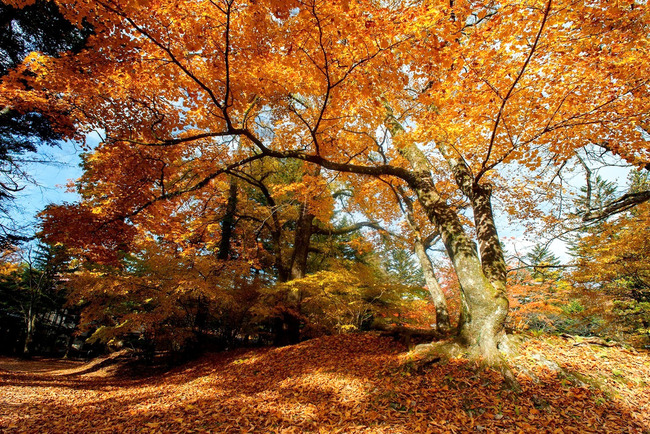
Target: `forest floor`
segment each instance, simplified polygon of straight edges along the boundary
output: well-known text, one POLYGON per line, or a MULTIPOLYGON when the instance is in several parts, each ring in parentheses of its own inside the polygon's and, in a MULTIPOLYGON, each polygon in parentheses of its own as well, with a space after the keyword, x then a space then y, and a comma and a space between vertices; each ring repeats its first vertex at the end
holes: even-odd
POLYGON ((516 393, 505 387, 498 373, 479 369, 464 360, 453 360, 428 366, 415 372, 409 363, 405 348, 390 338, 366 333, 326 337, 287 347, 241 350, 209 355, 163 373, 128 371, 123 363, 111 364, 99 359, 89 363, 44 360, 24 361, 0 357, 0 432, 61 433, 125 432, 210 432, 215 433, 258 432, 301 433, 305 432, 432 433, 494 432, 605 433, 650 433, 650 353, 617 347, 605 347, 559 337, 530 338, 523 343, 519 355, 514 360, 522 390, 516 393))

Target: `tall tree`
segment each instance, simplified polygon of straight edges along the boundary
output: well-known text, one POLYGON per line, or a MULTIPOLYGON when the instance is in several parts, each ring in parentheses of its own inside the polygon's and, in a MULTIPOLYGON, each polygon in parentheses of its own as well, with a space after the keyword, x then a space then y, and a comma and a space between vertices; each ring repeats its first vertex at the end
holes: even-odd
POLYGON ((16 239, 16 230, 7 220, 9 213, 10 202, 32 177, 24 169, 25 154, 36 152, 40 145, 54 145, 61 139, 72 135, 73 127, 60 104, 40 93, 30 84, 31 74, 27 71, 16 73, 24 59, 32 52, 40 52, 53 57, 68 51, 79 52, 85 44, 86 40, 91 33, 91 27, 84 25, 78 27, 66 20, 55 3, 47 0, 38 0, 20 8, 15 5, 0 2, 0 80, 5 80, 11 71, 15 73, 11 80, 11 84, 0 84, 2 95, 0 99, 0 212, 2 216, 0 244, 9 243, 16 239))
POLYGON ((542 282, 558 275, 557 270, 553 268, 556 267, 560 264, 560 260, 552 253, 547 245, 535 245, 532 250, 525 255, 526 264, 530 267, 532 277, 535 279, 540 279, 542 282))
POLYGON ((508 308, 503 255, 494 218, 493 197, 519 204, 533 205, 520 185, 541 167, 565 162, 587 143, 606 141, 615 152, 637 166, 646 162, 648 143, 636 125, 647 116, 648 67, 646 39, 649 17, 644 3, 537 1, 502 4, 478 2, 320 2, 234 1, 183 3, 161 1, 146 4, 113 0, 82 4, 60 1, 67 17, 77 23, 83 18, 95 28, 91 50, 57 59, 34 54, 25 63, 39 85, 68 102, 79 125, 103 129, 107 138, 91 157, 85 181, 94 191, 81 206, 84 218, 137 226, 184 194, 209 191, 229 171, 265 157, 302 160, 330 173, 397 179, 416 194, 420 205, 439 233, 460 280, 463 302, 460 336, 472 351, 490 363, 501 363, 497 348, 502 339, 508 308), (455 201, 460 195, 467 198, 474 213, 471 225, 460 213, 455 201), (163 159, 164 171, 150 161, 163 159))
MULTIPOLYGON (((589 226, 582 228, 571 241, 571 253, 575 267, 570 276, 577 288, 585 291, 592 290, 605 294, 613 300, 613 312, 617 314, 612 321, 623 327, 628 335, 637 335, 645 345, 650 338, 650 269, 646 257, 650 253, 649 208, 646 202, 634 208, 590 222, 589 226)), ((577 199, 578 209, 584 210, 586 202, 593 204, 588 209, 597 214, 601 214, 603 208, 607 208, 614 191, 612 184, 600 180, 591 192, 592 200, 587 202, 587 193, 577 199)), ((647 190, 649 177, 646 171, 636 171, 630 173, 626 195, 647 190)))

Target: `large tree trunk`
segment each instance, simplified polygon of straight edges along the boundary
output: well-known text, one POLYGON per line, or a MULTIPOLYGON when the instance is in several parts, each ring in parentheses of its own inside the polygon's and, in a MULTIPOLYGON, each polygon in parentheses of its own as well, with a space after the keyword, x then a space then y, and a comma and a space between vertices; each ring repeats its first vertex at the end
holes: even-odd
MULTIPOLYGON (((481 183, 473 176, 471 171, 465 162, 452 147, 448 146, 442 139, 437 142, 437 147, 446 160, 454 176, 456 183, 461 191, 470 201, 472 207, 479 248, 482 269, 484 274, 496 291, 497 304, 504 310, 506 316, 509 309, 509 303, 507 298, 506 263, 494 220, 491 204, 492 187, 489 183, 481 183)), ((459 326, 461 330, 466 326, 462 323, 468 319, 464 312, 461 318, 459 326)))
POLYGON ((394 116, 391 107, 385 103, 387 113, 386 124, 403 156, 415 172, 409 186, 416 192, 419 202, 440 234, 457 275, 461 289, 461 319, 458 332, 460 338, 474 356, 482 358, 487 364, 503 366, 503 362, 497 347, 499 340, 503 334, 509 306, 503 290, 494 286, 490 281, 483 270, 476 246, 464 229, 458 215, 440 195, 435 186, 427 158, 414 143, 399 144, 404 129, 394 116))
POLYGON ((456 212, 442 198, 435 187, 426 156, 412 143, 402 149, 402 153, 417 173, 411 186, 417 194, 420 203, 431 221, 438 230, 458 277, 461 289, 462 322, 459 326, 459 336, 464 344, 468 346, 474 355, 483 358, 487 364, 501 364, 501 358, 497 348, 498 341, 502 335, 508 311, 508 301, 501 290, 496 288, 486 276, 483 270, 476 246, 464 229, 456 212))
POLYGON ((446 203, 439 201, 439 196, 429 189, 429 181, 423 178, 417 188, 418 196, 429 217, 439 230, 447 252, 454 266, 461 288, 461 298, 463 313, 463 320, 459 327, 459 335, 463 342, 479 355, 485 358, 488 363, 496 362, 498 357, 497 348, 498 339, 503 330, 508 311, 508 302, 501 292, 492 285, 483 272, 474 242, 469 238, 455 212, 446 203))

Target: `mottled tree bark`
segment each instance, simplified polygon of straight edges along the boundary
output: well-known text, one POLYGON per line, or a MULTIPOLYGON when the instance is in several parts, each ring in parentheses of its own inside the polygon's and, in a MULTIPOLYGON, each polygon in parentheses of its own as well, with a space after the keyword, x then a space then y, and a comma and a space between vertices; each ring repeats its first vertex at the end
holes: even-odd
POLYGON ((492 187, 488 182, 480 183, 472 173, 470 169, 462 158, 456 152, 442 140, 437 142, 437 147, 446 160, 454 176, 456 183, 461 191, 470 201, 473 211, 483 271, 492 284, 505 294, 506 290, 506 279, 507 269, 503 252, 494 220, 491 204, 492 187))
MULTIPOLYGON (((472 207, 479 248, 481 265, 483 273, 494 289, 495 305, 494 324, 505 323, 509 309, 509 303, 507 298, 506 263, 494 220, 491 204, 492 187, 489 183, 479 183, 464 160, 449 146, 443 141, 437 141, 437 147, 446 160, 454 176, 455 181, 461 191, 470 201, 472 207)), ((460 319, 459 330, 472 329, 469 325, 465 325, 465 321, 471 321, 471 314, 464 308, 460 319)), ((504 326, 495 327, 496 338, 497 342, 504 337, 504 326)), ((468 331, 463 334, 471 333, 468 331)))
MULTIPOLYGON (((409 184, 416 193, 420 203, 430 220, 437 228, 456 272, 461 288, 461 320, 458 331, 459 337, 475 356, 482 358, 487 363, 493 365, 502 365, 502 359, 497 348, 498 342, 503 334, 508 311, 508 301, 503 291, 492 284, 484 272, 476 246, 465 230, 456 212, 440 195, 433 180, 427 158, 415 144, 401 145, 401 154, 409 163, 414 172, 409 184)), ((388 124, 393 136, 398 138, 403 130, 389 112, 388 124)))
POLYGON ((483 269, 486 276, 495 287, 503 292, 503 296, 506 297, 507 269, 503 251, 498 235, 491 205, 491 199, 492 189, 489 184, 482 185, 476 184, 473 187, 473 193, 471 198, 471 202, 473 210, 483 269))
POLYGON ((428 172, 420 172, 414 188, 425 211, 439 231, 447 252, 454 266, 461 288, 461 299, 463 311, 462 322, 459 326, 459 337, 476 355, 482 357, 490 364, 499 362, 500 358, 497 348, 498 340, 503 331, 508 311, 508 303, 501 291, 494 287, 484 274, 475 244, 467 234, 454 210, 441 199, 428 172))

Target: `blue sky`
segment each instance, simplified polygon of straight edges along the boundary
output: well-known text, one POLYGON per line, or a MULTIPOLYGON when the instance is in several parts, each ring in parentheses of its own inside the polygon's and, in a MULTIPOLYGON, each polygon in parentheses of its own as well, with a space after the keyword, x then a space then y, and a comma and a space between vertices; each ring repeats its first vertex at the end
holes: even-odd
MULTIPOLYGON (((66 191, 67 180, 75 180, 81 175, 80 160, 80 148, 77 143, 69 142, 64 142, 58 147, 42 147, 37 155, 29 154, 20 156, 26 160, 46 160, 51 162, 43 163, 32 162, 22 165, 25 172, 33 179, 33 183, 23 181, 24 189, 15 194, 16 198, 11 214, 16 224, 20 227, 34 226, 37 222, 36 214, 50 204, 59 204, 65 202, 75 202, 78 198, 78 194, 66 191)), ((33 233, 35 229, 27 229, 28 234, 33 233)))

